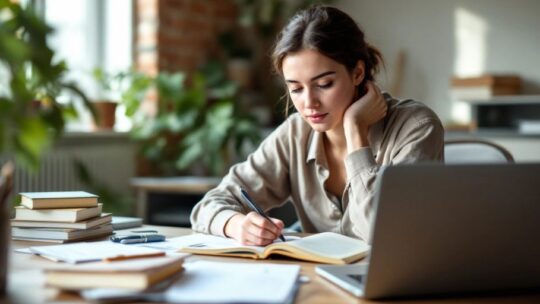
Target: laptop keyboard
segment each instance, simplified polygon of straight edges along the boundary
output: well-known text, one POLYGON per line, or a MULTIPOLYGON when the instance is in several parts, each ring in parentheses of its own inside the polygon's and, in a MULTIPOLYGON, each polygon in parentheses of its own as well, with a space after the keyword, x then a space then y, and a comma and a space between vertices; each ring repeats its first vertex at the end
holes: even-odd
POLYGON ((347 275, 354 280, 360 282, 358 283, 363 283, 363 275, 347 275))

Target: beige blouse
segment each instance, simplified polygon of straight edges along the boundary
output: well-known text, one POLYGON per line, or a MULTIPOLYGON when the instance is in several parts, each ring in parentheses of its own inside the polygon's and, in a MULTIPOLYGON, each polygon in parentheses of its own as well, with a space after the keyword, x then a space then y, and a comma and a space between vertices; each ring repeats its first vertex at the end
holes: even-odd
POLYGON ((217 187, 208 192, 194 208, 191 214, 192 230, 224 236, 224 226, 228 219, 237 213, 247 213, 251 210, 244 204, 239 191, 240 186, 246 189, 254 200, 265 210, 282 205, 289 200, 294 204, 304 231, 310 233, 330 231, 362 239, 368 241, 372 205, 377 174, 382 166, 409 163, 443 161, 444 130, 440 121, 434 112, 422 104, 412 100, 398 101, 387 94, 383 94, 388 104, 388 113, 386 117, 370 127, 369 134, 371 146, 350 153, 345 160, 347 176, 347 184, 341 198, 326 191, 324 185, 329 173, 323 142, 324 134, 313 130, 298 113, 293 114, 262 142, 259 148, 248 157, 246 161, 233 166, 217 187))

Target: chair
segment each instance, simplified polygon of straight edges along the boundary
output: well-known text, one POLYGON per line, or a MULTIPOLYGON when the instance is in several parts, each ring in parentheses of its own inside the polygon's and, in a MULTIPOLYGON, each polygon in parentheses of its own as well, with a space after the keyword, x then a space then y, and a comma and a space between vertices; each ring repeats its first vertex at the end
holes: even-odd
POLYGON ((474 139, 465 139, 461 140, 449 140, 445 141, 444 145, 445 163, 450 164, 479 163, 514 163, 514 159, 511 153, 507 149, 502 146, 486 140, 474 139))
POLYGON ((6 293, 7 275, 7 268, 8 248, 10 235, 9 234, 9 217, 10 209, 9 198, 12 188, 12 177, 14 168, 12 163, 9 162, 2 166, 0 173, 0 303, 1 299, 6 293))

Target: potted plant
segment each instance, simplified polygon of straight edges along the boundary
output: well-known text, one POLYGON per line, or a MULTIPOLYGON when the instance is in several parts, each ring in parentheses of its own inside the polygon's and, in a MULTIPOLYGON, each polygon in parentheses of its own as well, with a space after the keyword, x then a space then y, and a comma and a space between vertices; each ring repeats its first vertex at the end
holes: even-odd
MULTIPOLYGON (((72 103, 63 104, 57 103, 57 97, 63 92, 68 91, 79 96, 93 114, 93 109, 84 94, 73 84, 64 81, 63 77, 68 69, 63 61, 57 62, 53 61, 54 51, 47 46, 47 38, 52 30, 46 23, 30 10, 24 9, 18 4, 8 0, 0 0, 0 145, 0 153, 24 168, 36 171, 39 167, 40 155, 63 133, 65 120, 76 114, 72 103)), ((4 244, 1 249, 0 268, 5 269, 7 262, 5 253, 8 249, 9 239, 8 234, 0 233, 0 244, 4 244)), ((5 275, 2 271, 0 281, 0 292, 5 290, 5 275)), ((2 225, 7 225, 8 221, 1 219, 2 225)), ((8 198, 1 198, 4 202, 8 198)))
POLYGON ((125 75, 121 73, 116 74, 108 73, 100 67, 97 67, 92 70, 92 75, 98 87, 98 98, 92 101, 96 111, 95 127, 99 130, 112 130, 114 127, 116 119, 116 112, 119 96, 122 89, 122 82, 125 75))
POLYGON ((130 94, 123 94, 128 112, 133 118, 133 138, 141 143, 141 152, 145 159, 156 169, 151 173, 169 176, 182 174, 195 175, 222 175, 232 163, 245 155, 245 144, 257 144, 260 139, 260 129, 255 119, 241 110, 235 98, 238 86, 226 79, 223 65, 212 62, 193 75, 189 81, 184 73, 161 73, 155 77, 140 78, 131 84, 138 85, 138 89, 131 88, 126 91, 130 94), (131 96, 140 96, 150 88, 155 88, 159 98, 155 115, 138 115, 140 111, 133 111, 141 106, 141 99, 127 98, 131 96))

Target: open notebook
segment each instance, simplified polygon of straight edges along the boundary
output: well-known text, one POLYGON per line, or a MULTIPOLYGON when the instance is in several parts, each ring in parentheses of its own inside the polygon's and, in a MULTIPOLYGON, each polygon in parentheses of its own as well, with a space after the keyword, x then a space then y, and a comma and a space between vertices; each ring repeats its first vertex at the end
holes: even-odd
POLYGON ((298 239, 289 240, 286 242, 277 241, 265 247, 253 246, 245 246, 234 240, 215 236, 198 234, 183 237, 193 239, 193 242, 185 244, 180 251, 189 253, 209 255, 244 257, 256 259, 265 259, 272 255, 280 255, 302 260, 321 263, 332 264, 348 264, 367 256, 370 246, 361 240, 330 232, 325 232, 298 239))

